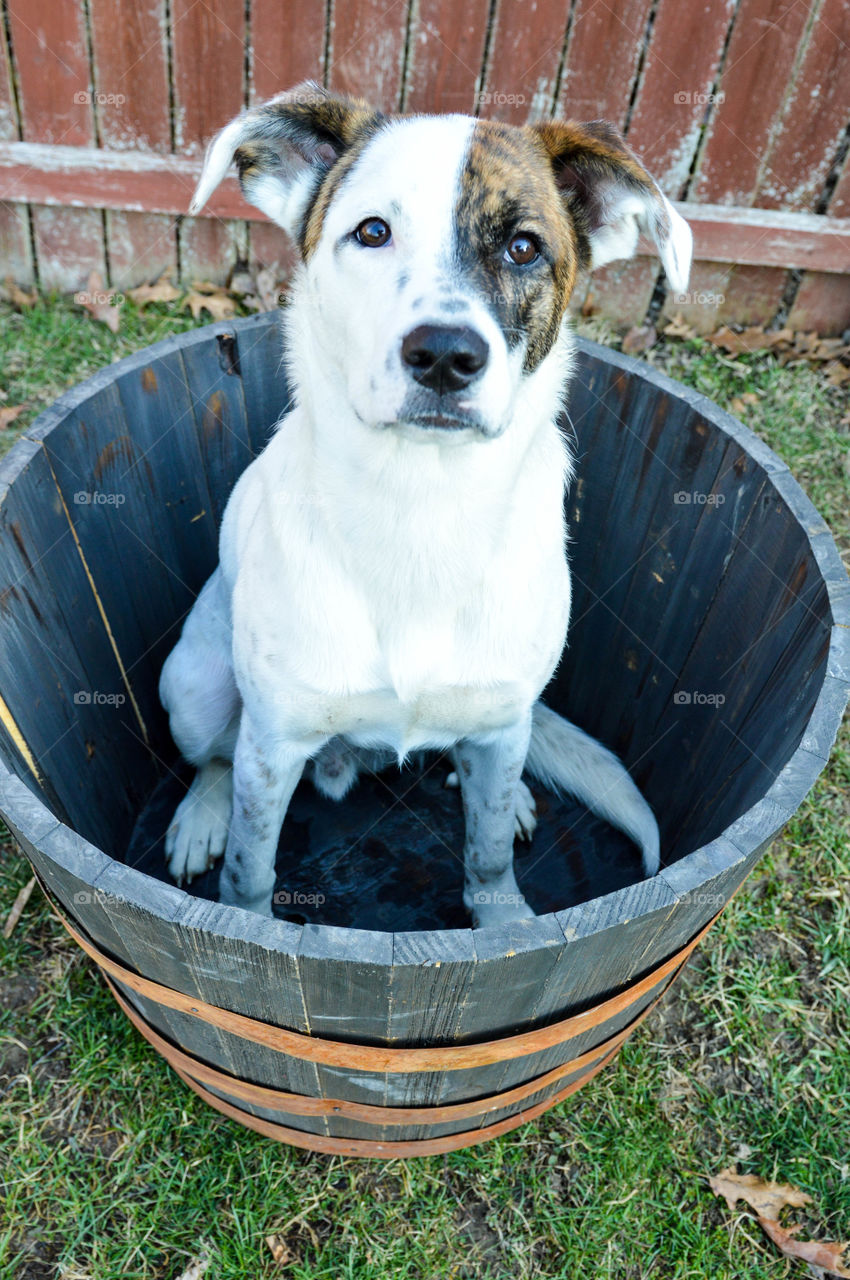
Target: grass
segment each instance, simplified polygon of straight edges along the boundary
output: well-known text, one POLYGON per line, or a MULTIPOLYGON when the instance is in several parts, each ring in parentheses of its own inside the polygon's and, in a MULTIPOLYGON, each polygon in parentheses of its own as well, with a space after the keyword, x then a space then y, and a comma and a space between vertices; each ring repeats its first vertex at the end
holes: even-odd
MULTIPOLYGON (((698 952, 677 987, 594 1084, 535 1122, 480 1148, 407 1162, 365 1162, 314 1155, 271 1143, 208 1110, 144 1043, 118 1009, 96 973, 35 895, 9 941, 0 941, 0 1079, 4 1160, 0 1238, 0 1280, 111 1280, 118 1277, 175 1280, 203 1250, 215 1279, 274 1277, 418 1280, 553 1277, 766 1280, 808 1274, 803 1264, 784 1261, 744 1212, 732 1214, 711 1194, 705 1178, 727 1166, 797 1185, 815 1198, 805 1225, 824 1240, 850 1237, 850 799, 850 741, 846 730, 811 796, 698 952), (284 1239, 287 1262, 278 1266, 264 1240, 271 1233, 284 1239)), ((845 552, 850 546, 850 483, 845 405, 817 372, 779 367, 772 356, 721 357, 706 342, 694 341, 661 344, 646 358, 726 406, 744 391, 756 393, 746 420, 789 464, 828 520, 845 552)), ((192 324, 162 307, 141 312, 126 303, 118 336, 55 297, 22 314, 3 309, 1 371, 7 404, 28 403, 21 427, 69 384, 125 353, 192 324)), ((0 917, 4 917, 30 872, 22 855, 7 841, 0 862, 0 917)), ((597 325, 591 336, 614 339, 597 325)))

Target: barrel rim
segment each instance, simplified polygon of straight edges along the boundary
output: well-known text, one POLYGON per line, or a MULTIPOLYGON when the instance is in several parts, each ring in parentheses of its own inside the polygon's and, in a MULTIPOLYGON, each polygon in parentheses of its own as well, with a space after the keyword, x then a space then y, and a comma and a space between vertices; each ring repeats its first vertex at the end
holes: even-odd
MULTIPOLYGON (((429 936, 446 944, 454 933, 459 945, 489 954, 544 948, 563 936, 566 945, 586 933, 588 909, 608 906, 607 919, 624 921, 671 908, 686 894, 693 894, 712 877, 751 858, 767 846, 801 804, 827 762, 850 691, 850 582, 828 527, 785 463, 745 425, 706 397, 636 359, 580 337, 574 338, 576 356, 613 366, 685 404, 742 448, 762 470, 768 483, 801 527, 827 593, 832 622, 828 657, 819 693, 798 745, 764 795, 715 838, 660 871, 657 876, 566 909, 510 924, 471 929, 403 931, 362 930, 330 925, 301 925, 219 905, 216 922, 206 931, 235 936, 245 942, 293 956, 317 951, 326 958, 355 960, 368 948, 372 965, 392 967, 397 947, 429 936)), ((153 916, 176 925, 188 919, 197 900, 187 891, 159 881, 107 855, 62 821, 0 760, 0 809, 18 835, 94 888, 114 868, 120 868, 124 896, 153 916), (105 858, 92 883, 83 864, 94 865, 105 858)), ((206 325, 165 339, 107 366, 65 393, 42 413, 0 462, 0 498, 67 415, 120 377, 185 347, 206 343, 223 334, 261 332, 282 322, 279 311, 206 325)))

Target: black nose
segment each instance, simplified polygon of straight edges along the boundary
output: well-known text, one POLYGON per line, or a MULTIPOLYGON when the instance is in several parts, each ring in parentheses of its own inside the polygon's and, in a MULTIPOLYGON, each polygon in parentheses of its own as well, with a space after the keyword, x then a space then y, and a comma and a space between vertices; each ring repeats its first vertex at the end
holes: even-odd
POLYGON ((477 332, 468 327, 423 324, 408 333, 403 340, 401 352, 403 361, 410 369, 416 381, 440 394, 457 391, 467 386, 481 371, 487 362, 489 351, 487 343, 477 332))

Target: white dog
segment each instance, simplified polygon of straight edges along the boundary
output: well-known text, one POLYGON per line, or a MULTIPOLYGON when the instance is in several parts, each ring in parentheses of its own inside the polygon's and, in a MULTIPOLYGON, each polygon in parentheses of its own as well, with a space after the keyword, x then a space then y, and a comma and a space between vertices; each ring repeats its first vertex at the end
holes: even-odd
POLYGON ((554 122, 518 128, 457 115, 392 117, 308 83, 239 116, 211 142, 191 209, 197 213, 236 158, 243 194, 298 241, 302 258, 283 320, 296 405, 234 487, 221 526, 220 565, 204 587, 162 672, 160 692, 177 746, 198 772, 168 831, 169 869, 179 884, 205 871, 222 852, 221 901, 270 913, 276 847, 288 803, 308 763, 317 788, 339 799, 363 767, 376 769, 426 747, 452 752, 465 812, 465 903, 478 927, 531 915, 513 876, 513 839, 534 829, 534 804, 521 778, 524 767, 548 787, 568 792, 629 834, 641 849, 645 875, 658 871, 659 849, 656 821, 623 767, 610 752, 537 701, 563 653, 570 606, 570 576, 565 550, 564 491, 572 467, 557 421, 572 351, 565 308, 579 270, 634 254, 640 231, 654 241, 673 288, 686 288, 691 252, 690 231, 610 125, 554 122))

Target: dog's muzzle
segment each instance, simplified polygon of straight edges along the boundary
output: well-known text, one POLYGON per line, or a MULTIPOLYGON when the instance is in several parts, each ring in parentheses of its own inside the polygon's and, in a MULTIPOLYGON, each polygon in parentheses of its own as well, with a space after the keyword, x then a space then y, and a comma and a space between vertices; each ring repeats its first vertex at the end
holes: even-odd
POLYGON ((462 391, 483 372, 489 357, 489 345, 475 330, 467 326, 454 326, 422 324, 407 334, 402 341, 401 353, 402 361, 417 383, 440 395, 462 391))

